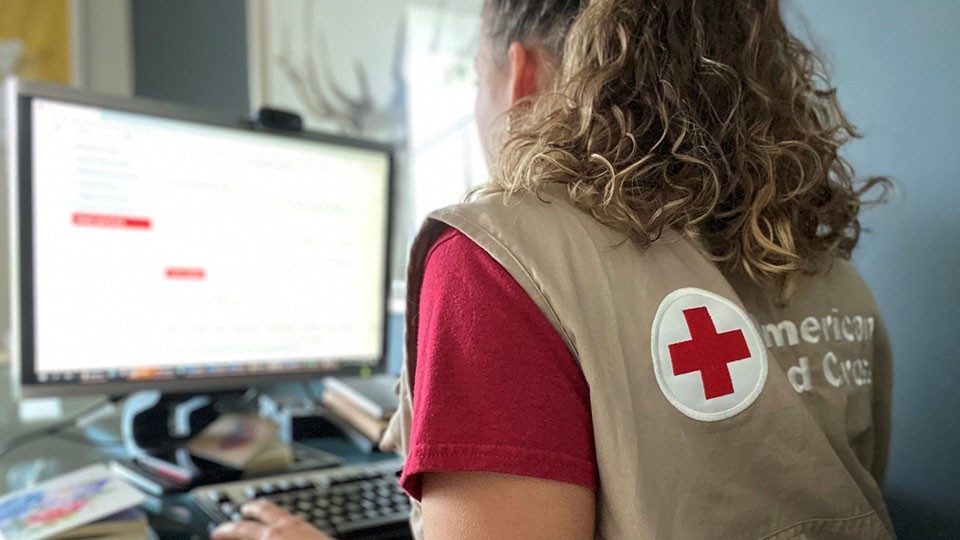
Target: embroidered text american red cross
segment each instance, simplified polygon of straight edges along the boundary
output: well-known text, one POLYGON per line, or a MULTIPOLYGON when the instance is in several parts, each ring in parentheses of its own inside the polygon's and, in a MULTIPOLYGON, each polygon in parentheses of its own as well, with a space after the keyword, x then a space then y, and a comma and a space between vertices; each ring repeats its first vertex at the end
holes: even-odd
POLYGON ((674 375, 679 375, 700 371, 705 397, 708 400, 734 393, 734 389, 728 365, 733 362, 746 359, 751 356, 748 345, 741 330, 735 330, 718 334, 713 321, 706 307, 685 309, 683 313, 691 336, 690 340, 669 345, 674 375))

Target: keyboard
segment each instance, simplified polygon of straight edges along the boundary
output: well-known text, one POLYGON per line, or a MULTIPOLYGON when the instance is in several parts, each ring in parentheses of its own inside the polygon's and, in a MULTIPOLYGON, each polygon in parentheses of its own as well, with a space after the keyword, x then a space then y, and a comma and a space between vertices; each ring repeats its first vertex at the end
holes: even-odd
POLYGON ((408 522, 410 511, 410 500, 400 488, 398 479, 402 466, 402 460, 392 459, 376 463, 286 474, 201 487, 191 491, 191 497, 211 519, 211 528, 223 522, 241 520, 240 505, 255 499, 268 500, 310 523, 328 535, 338 539, 385 538, 410 538, 408 522))

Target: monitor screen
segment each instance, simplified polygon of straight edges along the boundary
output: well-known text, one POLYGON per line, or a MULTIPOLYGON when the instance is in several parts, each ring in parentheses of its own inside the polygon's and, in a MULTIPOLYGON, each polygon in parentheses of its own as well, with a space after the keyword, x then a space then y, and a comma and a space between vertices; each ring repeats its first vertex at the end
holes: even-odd
POLYGON ((349 366, 374 366, 382 361, 384 352, 390 168, 390 154, 382 149, 257 131, 34 97, 21 113, 29 112, 29 182, 26 186, 21 172, 20 197, 29 196, 30 252, 30 291, 26 313, 32 319, 22 352, 29 368, 24 382, 38 384, 144 382, 326 372, 349 366))

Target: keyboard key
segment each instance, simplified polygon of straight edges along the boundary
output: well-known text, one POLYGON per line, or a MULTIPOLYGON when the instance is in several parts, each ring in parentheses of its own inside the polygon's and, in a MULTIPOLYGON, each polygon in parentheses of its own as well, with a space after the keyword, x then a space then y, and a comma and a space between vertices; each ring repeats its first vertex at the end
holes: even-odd
POLYGON ((338 535, 345 535, 364 530, 379 527, 404 523, 410 518, 406 513, 393 513, 372 519, 364 519, 360 521, 351 522, 347 523, 337 524, 336 530, 338 535))
POLYGON ((331 493, 344 496, 356 493, 360 491, 360 486, 357 484, 343 484, 338 486, 337 486, 331 490, 331 493))

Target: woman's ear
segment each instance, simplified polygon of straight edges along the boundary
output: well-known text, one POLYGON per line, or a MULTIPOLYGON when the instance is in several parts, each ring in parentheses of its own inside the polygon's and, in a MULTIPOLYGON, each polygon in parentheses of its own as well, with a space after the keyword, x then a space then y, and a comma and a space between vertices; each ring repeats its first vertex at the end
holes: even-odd
POLYGON ((515 104, 519 100, 537 93, 540 76, 540 72, 543 67, 539 52, 533 48, 529 48, 518 42, 513 42, 510 47, 508 53, 510 65, 510 78, 511 104, 515 104))

